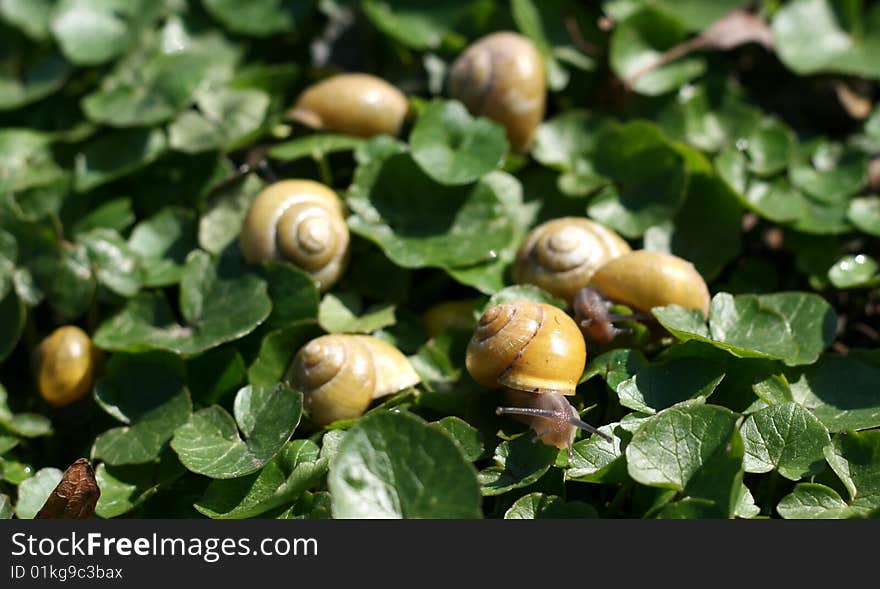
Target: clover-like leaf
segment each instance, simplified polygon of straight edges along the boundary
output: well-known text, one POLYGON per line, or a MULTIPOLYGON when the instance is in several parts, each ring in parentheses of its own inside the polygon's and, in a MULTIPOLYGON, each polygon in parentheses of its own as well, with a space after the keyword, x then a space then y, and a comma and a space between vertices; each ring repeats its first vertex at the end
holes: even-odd
POLYGON ((465 421, 455 416, 447 416, 433 423, 434 426, 443 430, 457 443, 465 457, 465 459, 472 462, 478 459, 483 453, 483 444, 481 432, 469 424, 465 421))
POLYGON ((363 137, 328 133, 319 133, 302 137, 273 145, 268 151, 268 155, 275 159, 283 161, 294 161, 306 157, 310 157, 317 161, 332 153, 352 151, 364 145, 366 141, 363 137))
POLYGON ((166 207, 151 217, 142 221, 134 228, 128 241, 129 248, 139 256, 144 273, 143 282, 146 287, 166 286, 178 283, 182 275, 187 254, 196 247, 196 217, 191 211, 180 208, 166 207))
POLYGON ((134 296, 142 286, 142 271, 137 257, 122 237, 113 230, 98 228, 80 236, 79 240, 85 247, 97 282, 119 295, 129 297, 134 296))
POLYGON ((132 129, 108 132, 88 141, 76 155, 74 185, 77 191, 85 192, 139 170, 159 157, 165 150, 167 145, 165 134, 159 129, 132 129))
POLYGON ((556 448, 542 443, 532 443, 528 434, 509 441, 504 441, 496 447, 493 459, 495 464, 480 471, 479 478, 482 494, 488 496, 499 495, 515 489, 528 486, 540 479, 554 463, 559 452, 556 448))
POLYGON ((54 489, 62 479, 63 473, 59 468, 41 468, 31 477, 21 482, 18 488, 18 497, 15 509, 16 516, 20 519, 33 519, 42 507, 54 489))
POLYGON ((481 518, 479 487, 474 468, 464 457, 456 444, 447 434, 411 415, 378 411, 360 419, 346 434, 331 462, 328 483, 332 499, 333 516, 338 518, 481 518))
POLYGON ((862 3, 849 3, 836 0, 793 0, 780 7, 772 22, 772 27, 777 54, 784 64, 799 74, 808 74, 824 72, 837 72, 872 78, 880 78, 880 33, 875 26, 880 18, 880 9, 875 5, 863 8, 865 14, 859 14, 862 3))
MULTIPOLYGON (((37 413, 30 413, 26 412, 18 413, 13 413, 8 406, 8 393, 2 384, 0 384, 0 429, 3 429, 16 436, 20 436, 28 438, 43 436, 52 433, 52 423, 50 419, 44 415, 37 413)), ((6 450, 0 450, 0 455, 4 454, 6 450)))
POLYGON ((872 257, 862 254, 845 256, 828 269, 828 278, 833 286, 840 289, 869 287, 880 284, 880 277, 878 271, 880 264, 872 257))
POLYGON ((467 16, 467 5, 451 0, 439 0, 428 5, 418 0, 402 0, 392 3, 375 0, 366 0, 361 8, 372 24, 385 34, 405 45, 417 50, 433 49, 439 47, 445 36, 454 34, 454 26, 467 16))
POLYGON ((243 179, 234 182, 218 191, 209 199, 205 211, 199 219, 198 238, 199 245, 207 251, 217 254, 221 252, 238 237, 251 204, 258 193, 264 186, 263 182, 254 174, 248 174, 243 179))
POLYGON ((359 333, 368 334, 385 327, 392 325, 396 322, 394 305, 389 303, 363 309, 361 300, 357 295, 349 294, 336 295, 328 293, 322 299, 318 313, 318 321, 322 328, 329 333, 359 333))
POLYGON ((633 121, 628 123, 609 126, 598 135, 596 142, 603 147, 595 153, 592 163, 597 173, 612 180, 612 184, 604 188, 590 203, 587 209, 589 216, 630 238, 640 237, 648 227, 672 219, 684 201, 687 175, 683 158, 667 141, 658 126, 646 121, 633 121))
POLYGON ((558 496, 536 492, 525 495, 517 500, 504 514, 504 519, 578 519, 599 517, 596 509, 588 503, 577 501, 566 502, 558 496))
POLYGON ((232 479, 216 479, 209 484, 204 495, 194 506, 199 512, 213 519, 242 519, 255 517, 282 505, 294 502, 302 493, 319 482, 325 476, 328 469, 328 458, 319 458, 320 450, 316 444, 308 440, 292 440, 268 463, 257 473, 232 479))
POLYGON ((187 153, 197 153, 217 149, 227 151, 235 149, 254 135, 260 128, 266 115, 270 101, 269 95, 259 90, 222 88, 218 90, 212 88, 198 94, 196 98, 197 110, 188 110, 180 114, 169 126, 169 143, 172 148, 187 153))
POLYGON ((617 424, 610 424, 597 428, 602 432, 612 437, 611 442, 599 436, 592 436, 587 439, 575 442, 572 447, 572 454, 569 467, 565 473, 566 480, 595 483, 610 483, 623 482, 627 479, 626 462, 624 452, 625 446, 622 442, 621 438, 614 434, 614 430, 617 424))
POLYGON ((178 427, 189 420, 192 410, 192 403, 187 389, 183 363, 180 358, 167 352, 153 351, 139 354, 114 354, 107 365, 105 375, 95 384, 95 398, 105 411, 127 425, 106 431, 95 438, 91 456, 112 465, 135 464, 146 463, 158 457, 178 427))
POLYGON ((209 13, 231 31, 244 35, 261 36, 266 36, 291 30, 300 19, 304 18, 311 9, 311 5, 297 0, 252 0, 243 3, 236 0, 204 0, 204 6, 209 13))
POLYGON ((428 176, 439 183, 449 185, 459 185, 471 183, 502 164, 508 146, 503 127, 484 117, 473 118, 461 102, 436 100, 428 105, 421 113, 410 135, 412 158, 428 176))
POLYGON ((352 231, 378 244, 392 261, 406 268, 430 266, 450 268, 485 262, 497 257, 499 251, 509 246, 513 237, 513 224, 493 184, 482 180, 465 187, 449 187, 437 183, 424 173, 408 154, 397 154, 382 160, 374 160, 358 170, 347 201, 355 214, 348 220, 352 231))
POLYGON ((35 53, 21 51, 21 53, 15 52, 9 60, 5 54, 0 59, 0 65, 15 63, 12 68, 0 67, 0 111, 16 109, 45 98, 60 89, 68 79, 72 71, 71 65, 56 53, 35 53))
POLYGON ((723 407, 711 405, 683 404, 662 411, 647 421, 636 431, 626 449, 627 468, 631 478, 643 484, 676 490, 689 497, 713 501, 715 515, 729 518, 738 502, 743 470, 743 442, 736 425, 738 415, 723 407))
POLYGON ((238 274, 228 277, 222 275, 208 254, 195 250, 188 257, 181 281, 180 310, 186 325, 180 325, 162 294, 144 292, 131 299, 124 308, 100 325, 93 338, 96 346, 110 350, 132 350, 148 348, 166 349, 181 354, 195 354, 243 336, 254 330, 270 314, 271 302, 266 291, 266 282, 251 273, 238 274))
POLYGON ((96 480, 101 492, 95 511, 96 516, 107 519, 121 516, 134 510, 162 489, 167 488, 186 472, 172 451, 166 451, 158 458, 148 463, 124 466, 111 466, 102 462, 96 469, 96 480))
POLYGON ((744 462, 746 472, 763 473, 775 469, 784 477, 797 481, 820 469, 823 458, 823 449, 830 441, 828 430, 811 412, 796 403, 790 402, 771 406, 756 412, 748 417, 742 427, 745 451, 744 462))
POLYGON ((251 384, 268 386, 283 379, 292 360, 299 348, 311 339, 317 337, 323 333, 315 320, 305 320, 270 332, 262 338, 259 350, 256 358, 248 369, 248 380, 251 384))
POLYGON ((234 419, 221 407, 214 405, 193 413, 190 421, 177 429, 171 442, 171 446, 188 470, 216 479, 224 479, 240 477, 257 471, 278 454, 299 423, 302 411, 302 394, 282 384, 271 386, 246 386, 239 391, 234 402, 234 419))
POLYGON ((645 413, 654 413, 685 400, 694 400, 705 401, 712 393, 724 377, 724 367, 715 362, 706 359, 691 357, 693 358, 677 358, 650 364, 642 368, 633 376, 617 385, 616 391, 623 406, 645 413))
POLYGON ((786 374, 794 400, 808 409, 832 432, 867 429, 880 426, 880 392, 876 384, 880 378, 880 368, 876 365, 852 356, 822 355, 816 363, 796 370, 790 370, 786 374))
POLYGON ((649 95, 659 95, 676 89, 703 73, 706 67, 705 60, 700 57, 687 57, 658 67, 664 52, 686 39, 687 33, 681 23, 672 16, 652 8, 646 7, 630 15, 615 27, 610 46, 610 63, 615 73, 639 93, 649 95))
POLYGON ((795 486, 793 492, 782 498, 776 507, 777 512, 785 519, 844 519, 852 515, 850 507, 835 490, 825 485, 814 483, 801 483, 795 486))
POLYGON ((14 290, 10 289, 4 298, 0 300, 0 361, 4 360, 15 348, 24 329, 26 320, 26 310, 24 305, 17 295, 14 290))
POLYGON ((663 326, 683 341, 696 340, 709 343, 738 357, 750 357, 778 359, 791 366, 815 362, 822 350, 832 342, 836 328, 836 317, 830 305, 820 296, 810 293, 791 292, 762 295, 741 295, 735 297, 727 293, 719 293, 712 299, 708 329, 700 313, 673 306, 656 308, 652 311, 663 326))

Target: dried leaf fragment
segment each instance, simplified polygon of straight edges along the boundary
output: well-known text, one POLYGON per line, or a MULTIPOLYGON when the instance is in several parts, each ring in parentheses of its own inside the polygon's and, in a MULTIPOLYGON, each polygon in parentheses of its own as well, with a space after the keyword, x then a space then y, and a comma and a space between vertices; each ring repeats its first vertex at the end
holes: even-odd
POLYGON ((94 468, 86 458, 80 458, 67 468, 58 484, 35 517, 35 519, 88 519, 94 515, 96 505, 100 496, 100 490, 96 481, 94 468))

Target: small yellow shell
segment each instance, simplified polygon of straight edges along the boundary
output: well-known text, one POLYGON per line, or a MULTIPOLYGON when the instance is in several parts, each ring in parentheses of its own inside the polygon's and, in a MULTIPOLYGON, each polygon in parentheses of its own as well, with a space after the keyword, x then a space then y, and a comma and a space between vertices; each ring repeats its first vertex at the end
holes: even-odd
POLYGON ((477 383, 490 388, 504 387, 534 393, 559 393, 573 396, 586 362, 586 345, 580 330, 574 320, 558 308, 551 305, 526 301, 516 301, 497 305, 487 310, 480 319, 466 352, 466 368, 477 383))
POLYGON ((40 343, 37 349, 37 384, 41 395, 50 406, 59 407, 70 404, 83 398, 90 392, 94 383, 97 366, 100 360, 100 352, 92 343, 88 335, 77 326, 62 326, 55 330, 40 343))
POLYGON ((479 39, 467 48, 455 61, 450 69, 449 92, 451 97, 462 102, 472 114, 486 116, 504 126, 509 140, 514 149, 524 151, 530 147, 537 129, 545 114, 547 90, 543 58, 532 42, 523 35, 505 31, 490 34, 479 39))
POLYGON ((331 76, 309 87, 301 94, 295 106, 287 113, 288 117, 314 129, 332 131, 366 137, 382 134, 398 135, 408 111, 407 97, 398 89, 381 78, 363 73, 348 73, 331 76))
POLYGON ((291 262, 309 273, 318 283, 322 291, 329 289, 341 276, 348 264, 350 236, 344 217, 344 207, 336 193, 323 184, 309 180, 283 180, 268 186, 253 201, 244 223, 240 237, 241 252, 246 261, 251 264, 266 260, 283 259, 291 262))
POLYGON ((537 285, 546 291, 571 303, 578 291, 588 284, 594 273, 608 261, 632 251, 627 242, 613 231, 600 224, 583 217, 564 217, 548 221, 537 226, 528 235, 519 249, 512 270, 514 282, 537 285))
POLYGON ((676 304, 686 308, 700 310, 706 318, 709 314, 710 294, 707 286, 703 278, 691 263, 674 255, 644 250, 637 250, 609 261, 594 274, 590 284, 610 300, 624 304, 636 310, 647 311, 654 307, 676 304))
POLYGON ((340 420, 357 418, 365 412, 373 399, 392 394, 417 384, 420 380, 405 355, 389 343, 371 336, 361 335, 330 334, 311 340, 297 352, 285 378, 294 388, 303 392, 306 409, 315 423, 322 426, 340 420))

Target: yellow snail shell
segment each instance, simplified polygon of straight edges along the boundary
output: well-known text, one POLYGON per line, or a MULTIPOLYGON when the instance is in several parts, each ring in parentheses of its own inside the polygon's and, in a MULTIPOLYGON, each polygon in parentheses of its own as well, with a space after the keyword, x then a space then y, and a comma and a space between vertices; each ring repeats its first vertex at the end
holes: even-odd
POLYGON ((518 251, 512 270, 514 282, 533 284, 558 297, 571 303, 577 292, 589 283, 594 273, 607 262, 632 250, 627 242, 613 231, 600 224, 583 217, 564 217, 548 221, 537 226, 528 235, 518 251))
POLYGON ((92 390, 101 353, 92 343, 88 335, 78 327, 70 325, 59 327, 43 340, 37 347, 37 381, 39 392, 48 404, 54 407, 59 407, 70 404, 83 398, 92 390))
POLYGON ((266 260, 281 259, 289 261, 306 271, 318 282, 321 292, 329 289, 342 275, 348 265, 350 236, 344 217, 344 207, 336 193, 323 184, 309 180, 283 180, 268 186, 255 199, 250 208, 244 223, 240 237, 241 252, 246 261, 251 264, 266 260))
POLYGON ((576 322, 561 310, 551 305, 526 301, 517 301, 493 306, 482 315, 467 348, 466 357, 467 370, 477 383, 490 388, 504 387, 534 393, 558 393, 573 396, 586 362, 586 345, 576 322))
POLYGON ((537 129, 545 114, 547 90, 543 58, 532 42, 525 36, 511 32, 496 32, 480 38, 467 48, 455 61, 451 67, 449 82, 449 95, 462 102, 472 114, 485 116, 499 123, 505 127, 509 141, 515 150, 524 151, 530 147, 537 129))
POLYGON ((645 250, 637 250, 606 262, 594 275, 589 286, 595 288, 607 298, 640 311, 650 311, 652 307, 676 304, 686 308, 700 310, 705 318, 709 315, 710 294, 706 283, 693 264, 679 257, 669 254, 645 250))
POLYGON ((381 134, 398 135, 409 109, 407 97, 398 89, 381 78, 363 73, 346 73, 332 76, 305 89, 294 106, 287 114, 289 118, 314 129, 332 131, 365 137, 369 137, 381 134))
POLYGON ((389 343, 375 337, 363 335, 331 334, 311 340, 298 351, 288 371, 286 378, 294 388, 303 392, 305 406, 312 420, 318 425, 323 426, 338 420, 353 419, 362 415, 374 399, 394 393, 417 384, 420 380, 405 355, 389 343))

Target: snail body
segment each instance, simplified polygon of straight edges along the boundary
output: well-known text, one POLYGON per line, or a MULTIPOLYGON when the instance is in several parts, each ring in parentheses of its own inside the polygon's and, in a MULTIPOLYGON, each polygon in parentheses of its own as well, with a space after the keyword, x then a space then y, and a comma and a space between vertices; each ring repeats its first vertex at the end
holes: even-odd
POLYGON ((292 109, 287 113, 288 117, 313 129, 339 132, 364 137, 370 137, 381 134, 398 135, 409 109, 407 97, 398 89, 381 78, 363 73, 344 73, 329 77, 305 89, 292 109))
POLYGON ((503 388, 509 406, 497 408, 496 413, 510 415, 527 423, 535 433, 535 439, 557 447, 570 449, 577 427, 599 434, 595 428, 581 421, 564 396, 574 395, 586 362, 586 346, 578 326, 566 313, 551 305, 526 301, 516 301, 493 306, 482 315, 467 348, 466 368, 476 382, 489 388, 503 388))
POLYGON ((675 304, 686 308, 700 310, 704 317, 708 317, 710 301, 709 290, 704 280, 692 263, 679 257, 665 253, 645 250, 637 250, 611 260, 597 270, 590 282, 589 286, 596 289, 609 299, 626 305, 636 310, 648 312, 654 307, 675 304))
POLYGON ((526 37, 516 33, 504 31, 487 35, 474 42, 456 59, 450 70, 449 93, 451 97, 462 102, 472 114, 488 117, 505 127, 508 139, 515 150, 526 151, 532 143, 535 133, 545 114, 547 89, 543 58, 533 43, 526 37))
POLYGON ((563 217, 544 222, 530 231, 518 251, 512 270, 514 282, 533 284, 558 297, 571 303, 578 291, 588 284, 597 270, 610 260, 630 252, 631 248, 625 240, 613 231, 598 223, 582 217, 563 217))
POLYGON ((353 419, 362 415, 374 399, 394 393, 417 384, 420 380, 405 355, 392 345, 375 337, 363 335, 329 334, 311 340, 297 352, 285 378, 295 388, 303 393, 305 406, 312 420, 318 425, 323 426, 338 420, 353 419))
POLYGON ((240 237, 241 252, 246 261, 251 264, 266 260, 281 259, 289 261, 303 269, 315 279, 321 291, 327 291, 340 277, 348 265, 350 236, 344 216, 344 207, 338 196, 328 186, 309 180, 283 180, 270 185, 257 195, 247 214, 240 237))
POLYGON ((78 327, 70 325, 60 327, 54 331, 38 345, 36 360, 38 389, 44 400, 53 407, 61 407, 75 402, 83 398, 91 391, 100 359, 100 351, 95 347, 87 334, 78 327))

